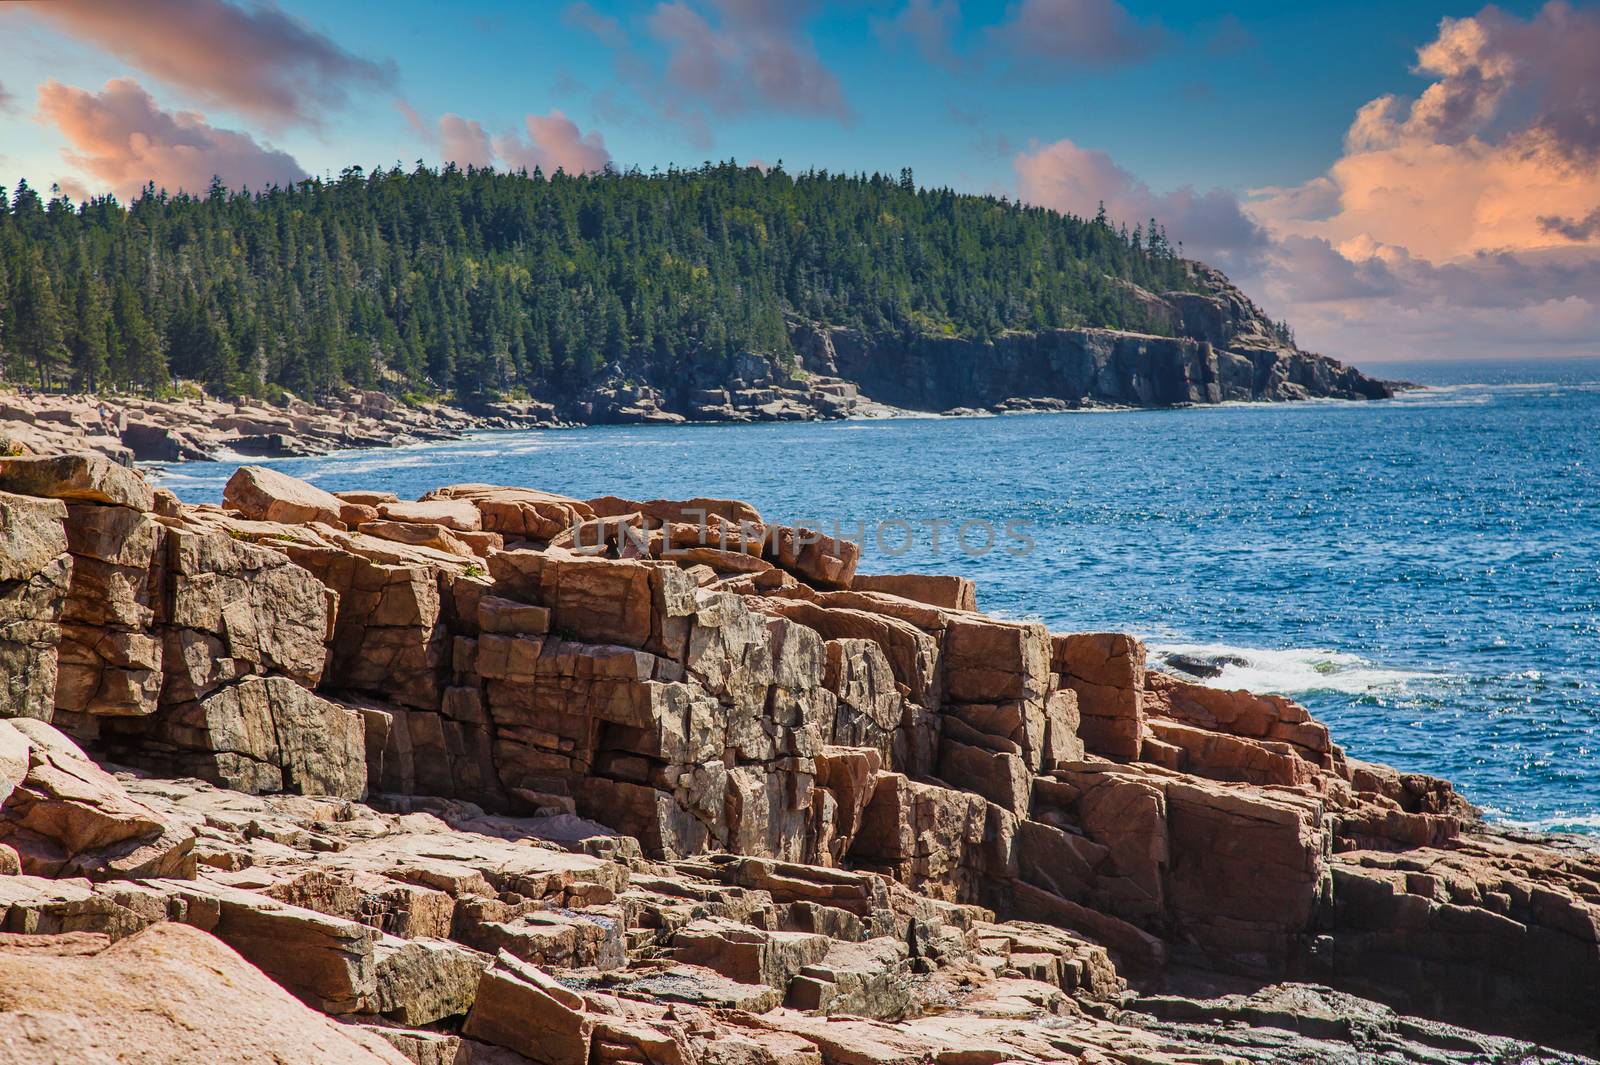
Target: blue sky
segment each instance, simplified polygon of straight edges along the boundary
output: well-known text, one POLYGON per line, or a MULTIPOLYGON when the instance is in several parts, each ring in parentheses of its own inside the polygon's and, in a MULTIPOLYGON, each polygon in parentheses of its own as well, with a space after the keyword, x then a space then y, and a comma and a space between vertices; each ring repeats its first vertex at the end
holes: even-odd
POLYGON ((210 171, 237 185, 413 160, 581 166, 695 164, 710 157, 845 170, 913 168, 919 181, 1086 211, 1101 198, 1131 223, 1155 212, 1188 250, 1226 267, 1273 313, 1301 321, 1301 339, 1359 360, 1500 354, 1516 337, 1536 336, 1545 354, 1594 354, 1600 330, 1600 214, 1596 101, 1600 12, 1593 4, 1232 4, 1225 8, 1099 0, 641 0, 461 5, 230 0, 155 0, 128 6, 65 1, 0 7, 0 182, 60 183, 71 195, 198 182, 210 171), (1533 144, 1548 157, 1541 169, 1518 168, 1533 144), (1495 318, 1463 325, 1489 303, 1495 318))

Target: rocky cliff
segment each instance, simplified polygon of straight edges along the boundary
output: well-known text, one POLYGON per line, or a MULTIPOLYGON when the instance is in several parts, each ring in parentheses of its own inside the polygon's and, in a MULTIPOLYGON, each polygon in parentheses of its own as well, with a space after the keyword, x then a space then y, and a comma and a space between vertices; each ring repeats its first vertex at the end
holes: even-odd
POLYGON ((1292 700, 1205 687, 1150 669, 1138 640, 987 617, 965 578, 859 574, 854 545, 768 520, 736 500, 574 500, 531 489, 455 484, 408 502, 380 492, 332 495, 263 468, 240 468, 219 505, 187 506, 98 455, 0 462, 0 1060, 287 1061, 708 1065, 780 1063, 1580 1060, 1600 1036, 1600 858, 1559 842, 1490 832, 1443 781, 1355 761, 1292 700))
POLYGON ((1321 398, 1376 399, 1392 396, 1391 386, 1324 356, 1303 352, 1280 337, 1259 309, 1220 273, 1195 263, 1196 279, 1202 291, 1135 292, 1142 307, 1173 334, 1156 336, 1103 329, 1067 329, 1007 334, 988 342, 936 337, 878 338, 854 330, 795 325, 792 338, 806 368, 847 379, 876 401, 919 410, 1061 408, 1091 405, 1160 406, 1321 398))
POLYGON ((809 420, 882 415, 902 410, 963 414, 1117 406, 1148 407, 1237 402, 1388 398, 1393 387, 1329 358, 1298 350, 1279 336, 1260 310, 1220 273, 1192 263, 1200 291, 1133 292, 1143 310, 1173 335, 1157 336, 1102 329, 1069 329, 1005 334, 989 342, 923 335, 883 335, 791 319, 788 332, 798 360, 744 352, 683 378, 676 367, 619 364, 581 393, 520 400, 476 398, 457 404, 404 404, 381 392, 355 390, 311 404, 286 393, 275 400, 155 399, 111 396, 0 395, 0 453, 56 454, 91 448, 123 462, 321 454, 343 448, 381 447, 452 438, 472 430, 603 424, 664 424, 809 420))

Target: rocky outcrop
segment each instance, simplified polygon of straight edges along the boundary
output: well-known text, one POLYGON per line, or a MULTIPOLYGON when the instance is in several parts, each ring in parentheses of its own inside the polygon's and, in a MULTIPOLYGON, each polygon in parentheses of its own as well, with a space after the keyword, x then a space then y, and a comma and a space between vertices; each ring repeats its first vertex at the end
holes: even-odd
POLYGON ((880 337, 845 328, 804 327, 797 332, 796 347, 806 353, 806 366, 820 365, 855 383, 866 397, 895 407, 933 411, 986 409, 1001 413, 1103 406, 1152 407, 1229 402, 1288 401, 1312 398, 1377 399, 1393 395, 1390 386, 1331 359, 1282 346, 1226 347, 1190 336, 1163 337, 1101 329, 1068 329, 1005 334, 988 341, 938 337, 880 337))
POLYGON ((321 454, 344 448, 388 447, 453 438, 473 430, 603 424, 796 421, 893 415, 907 410, 964 414, 1061 410, 1100 406, 1144 407, 1321 398, 1374 399, 1391 397, 1394 387, 1328 357, 1301 351, 1219 272, 1192 262, 1193 289, 1155 294, 1132 287, 1134 298, 1164 336, 1094 328, 1005 333, 988 340, 917 334, 873 333, 794 318, 787 323, 791 353, 744 353, 702 365, 694 377, 664 377, 660 366, 616 364, 580 392, 534 400, 469 399, 460 405, 402 403, 381 392, 354 390, 311 404, 285 393, 273 403, 248 398, 226 403, 199 395, 177 401, 114 396, 0 394, 0 453, 47 454, 94 451, 121 463, 321 454))
POLYGON ((1105 405, 1141 407, 1326 398, 1374 399, 1391 397, 1393 387, 1324 356, 1301 351, 1226 277, 1203 264, 1191 263, 1194 290, 1156 294, 1133 288, 1133 294, 1150 318, 1166 327, 1168 335, 1151 335, 1096 328, 1010 332, 986 341, 940 336, 887 336, 799 321, 790 322, 791 341, 805 370, 849 379, 867 398, 897 407, 933 411, 988 409, 997 412, 1069 409, 1105 405))
POLYGON ((94 396, 0 393, 0 453, 54 454, 93 451, 121 463, 137 461, 169 462, 237 456, 310 455, 357 447, 389 447, 454 438, 474 429, 547 427, 562 424, 550 404, 474 403, 465 408, 440 404, 405 404, 381 392, 355 390, 308 403, 285 393, 272 403, 259 400, 218 401, 201 395, 171 400, 110 395, 94 396))
MULTIPOLYGON (((47 495, 3 496, 7 587, 34 587, 32 612, 7 651, 25 670, 0 726, 0 930, 31 935, 96 933, 87 969, 176 922, 193 928, 184 951, 231 951, 366 1048, 420 1062, 1186 1061, 1227 1050, 1249 1060, 1479 1060, 1488 1055, 1559 1058, 1515 1040, 1593 1050, 1600 977, 1600 860, 1589 853, 1488 831, 1442 781, 1355 762, 1292 700, 1209 688, 1151 669, 1139 641, 1121 634, 1067 633, 979 614, 970 581, 859 574, 852 545, 772 522, 735 500, 579 500, 495 485, 450 485, 413 504, 372 493, 332 497, 244 469, 220 506, 182 506, 167 495, 83 499, 80 477, 6 481, 47 495), (154 648, 138 669, 104 657, 92 685, 63 666, 81 657, 55 627, 154 648), (463 554, 365 531, 383 522, 500 539, 463 554)), ((0 1026, 0 1052, 79 1039, 87 1054, 107 995, 90 995, 76 1019, 0 1026)), ((216 1043, 258 1037, 244 1012, 216 1043)), ((285 1019, 295 1039, 325 1030, 285 1019)))

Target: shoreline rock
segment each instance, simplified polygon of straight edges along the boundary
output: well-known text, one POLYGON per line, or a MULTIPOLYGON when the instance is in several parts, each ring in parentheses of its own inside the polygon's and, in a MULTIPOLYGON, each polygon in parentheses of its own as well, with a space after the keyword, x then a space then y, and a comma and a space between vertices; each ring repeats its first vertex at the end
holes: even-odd
MULTIPOLYGON (((954 577, 859 574, 852 545, 774 521, 737 500, 574 500, 523 487, 445 485, 413 504, 377 492, 329 496, 291 478, 240 468, 217 507, 131 490, 139 475, 96 457, 0 461, 0 604, 0 658, 24 680, 0 691, 0 958, 95 981, 72 1022, 35 1012, 0 1016, 0 1061, 27 1059, 37 1046, 89 1048, 130 993, 192 1002, 197 958, 231 954, 283 987, 309 1014, 275 1005, 285 1047, 336 1030, 378 1061, 712 1064, 1251 1060, 1574 1061, 1600 1047, 1600 853, 1487 828, 1445 781, 1356 761, 1292 699, 1210 688, 1152 667, 1140 641, 1119 633, 1067 633, 981 614, 981 587, 954 577), (135 992, 111 960, 170 942, 171 966, 135 992)), ((218 1049, 260 1036, 244 1015, 213 1021, 218 1049)))
POLYGON ((350 448, 384 447, 451 439, 480 430, 608 425, 809 421, 921 414, 962 416, 1324 399, 1389 399, 1397 388, 1325 357, 1297 350, 1276 337, 1257 308, 1222 279, 1215 296, 1192 293, 1141 294, 1146 303, 1164 308, 1175 336, 1153 336, 1102 329, 1059 329, 1037 333, 1009 333, 986 342, 943 337, 882 336, 797 321, 788 323, 798 362, 748 352, 731 360, 716 380, 651 381, 648 368, 616 366, 581 393, 549 400, 475 400, 459 404, 406 404, 385 393, 355 389, 313 405, 286 393, 275 402, 247 398, 229 402, 198 396, 167 401, 134 396, 85 396, 0 392, 0 453, 54 454, 93 450, 122 463, 317 455, 350 448))

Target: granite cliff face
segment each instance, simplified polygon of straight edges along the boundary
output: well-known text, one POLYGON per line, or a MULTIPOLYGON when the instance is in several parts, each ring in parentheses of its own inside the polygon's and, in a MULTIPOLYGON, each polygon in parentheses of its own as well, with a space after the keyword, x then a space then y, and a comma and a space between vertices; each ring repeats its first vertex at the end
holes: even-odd
POLYGON ((989 342, 932 337, 900 338, 872 337, 853 330, 795 325, 793 339, 807 369, 848 379, 874 400, 911 409, 944 411, 953 408, 1024 409, 1096 405, 1159 406, 1320 398, 1375 399, 1392 396, 1392 387, 1331 359, 1299 350, 1279 337, 1260 310, 1221 274, 1196 263, 1196 276, 1204 292, 1135 293, 1143 308, 1172 332, 1171 338, 1093 328, 1007 334, 989 342))
POLYGON ((1600 858, 1553 841, 1490 832, 1444 781, 1355 761, 1294 701, 1206 687, 1150 669, 1140 642, 1120 633, 1065 633, 982 614, 969 579, 858 573, 855 545, 769 520, 737 500, 575 500, 532 489, 454 484, 408 502, 380 492, 334 495, 257 466, 238 470, 219 505, 188 506, 100 456, 0 460, 0 1061, 80 1060, 133 1043, 130 1060, 716 1064, 794 1063, 1582 1060, 1600 1039, 1600 858), (46 989, 69 983, 82 993, 53 1003, 46 989))

